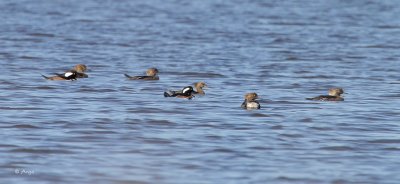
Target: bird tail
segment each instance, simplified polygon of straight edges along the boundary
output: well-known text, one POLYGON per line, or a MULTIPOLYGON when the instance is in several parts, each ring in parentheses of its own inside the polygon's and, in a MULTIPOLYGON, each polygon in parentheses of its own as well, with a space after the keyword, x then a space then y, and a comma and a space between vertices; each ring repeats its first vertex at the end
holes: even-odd
POLYGON ((164 92, 164 97, 175 97, 176 96, 174 91, 168 91, 164 92))
POLYGON ((42 77, 46 79, 50 79, 50 78, 42 74, 41 75, 42 77))
POLYGON ((131 76, 127 74, 124 74, 125 77, 130 78, 131 78, 131 76))

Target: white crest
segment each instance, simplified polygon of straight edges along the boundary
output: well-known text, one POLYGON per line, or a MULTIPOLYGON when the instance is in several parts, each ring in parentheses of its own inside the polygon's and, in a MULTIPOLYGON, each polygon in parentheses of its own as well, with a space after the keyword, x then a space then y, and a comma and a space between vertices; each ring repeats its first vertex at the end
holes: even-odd
POLYGON ((63 75, 66 77, 69 77, 74 74, 71 72, 67 72, 63 75))
POLYGON ((188 87, 187 87, 183 89, 182 92, 182 93, 186 93, 187 91, 192 90, 188 87))

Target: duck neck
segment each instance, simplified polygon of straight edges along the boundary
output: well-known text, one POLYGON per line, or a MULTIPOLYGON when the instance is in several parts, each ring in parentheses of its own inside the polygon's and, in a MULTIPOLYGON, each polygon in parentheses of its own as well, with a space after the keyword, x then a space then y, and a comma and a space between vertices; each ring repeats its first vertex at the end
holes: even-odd
POLYGON ((201 87, 196 87, 196 89, 197 93, 201 94, 205 94, 205 93, 201 87))
POLYGON ((256 102, 256 99, 246 99, 247 102, 256 102))

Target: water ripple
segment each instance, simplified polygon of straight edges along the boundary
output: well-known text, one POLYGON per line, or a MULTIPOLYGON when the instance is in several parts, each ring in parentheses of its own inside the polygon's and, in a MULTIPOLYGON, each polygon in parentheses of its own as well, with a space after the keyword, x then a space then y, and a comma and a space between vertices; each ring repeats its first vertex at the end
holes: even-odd
POLYGON ((0 60, 1 67, 0 140, 1 183, 338 183, 399 183, 400 144, 399 91, 400 55, 396 53, 399 46, 399 3, 393 0, 377 1, 256 1, 252 0, 234 1, 223 0, 185 1, 181 0, 167 1, 156 0, 142 1, 45 1, 1 0, 0 5, 1 10, 0 39, 1 43, 0 60), (198 96, 191 100, 163 97, 163 91, 170 89, 180 89, 199 81, 205 81, 208 85, 205 96, 198 96), (40 74, 50 75, 68 70, 80 62, 87 65, 89 78, 72 81, 46 81, 40 74), (344 102, 309 101, 304 98, 327 94, 331 87, 343 87, 346 93, 344 102), (141 75, 149 67, 157 67, 160 71, 158 81, 129 81, 122 74, 141 75), (240 109, 244 94, 254 91, 260 95, 261 110, 247 110, 240 109), (15 169, 34 171, 34 175, 15 174, 15 169))

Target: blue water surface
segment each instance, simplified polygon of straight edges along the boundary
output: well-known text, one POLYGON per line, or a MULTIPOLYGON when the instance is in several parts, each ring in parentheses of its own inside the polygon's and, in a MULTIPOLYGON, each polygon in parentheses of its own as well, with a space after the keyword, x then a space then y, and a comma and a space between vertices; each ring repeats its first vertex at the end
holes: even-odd
POLYGON ((336 183, 400 183, 400 3, 395 0, 368 1, 364 0, 279 1, 237 0, 168 1, 156 0, 137 1, 119 0, 0 0, 0 98, 0 183, 141 183, 211 183, 336 183), (163 97, 163 90, 180 88, 204 80, 209 86, 205 96, 188 100, 163 97), (89 78, 72 81, 48 81, 40 76, 65 71, 80 63, 87 64, 89 78), (318 102, 305 100, 305 98, 325 94, 330 87, 342 87, 346 92, 344 102, 318 102), (239 108, 246 92, 257 92, 261 98, 262 109, 249 111, 239 108), (128 81, 122 74, 141 75, 149 67, 159 68, 160 81, 128 81))

